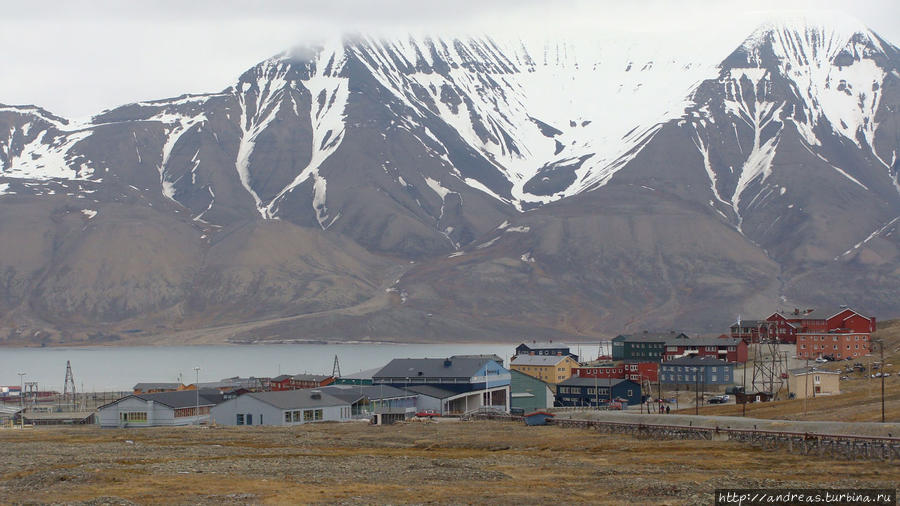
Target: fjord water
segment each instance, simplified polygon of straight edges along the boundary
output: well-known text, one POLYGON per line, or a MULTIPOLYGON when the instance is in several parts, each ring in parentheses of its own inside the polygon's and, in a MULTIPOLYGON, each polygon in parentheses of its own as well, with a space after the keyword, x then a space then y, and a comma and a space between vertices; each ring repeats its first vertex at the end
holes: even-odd
MULTIPOLYGON (((27 373, 23 381, 37 381, 40 389, 62 391, 68 359, 71 363, 77 389, 89 392, 130 390, 137 382, 183 382, 188 385, 196 381, 195 367, 200 367, 200 382, 209 382, 235 376, 273 377, 282 374, 312 373, 317 374, 331 374, 335 355, 339 356, 340 372, 345 375, 383 366, 393 358, 436 358, 468 354, 495 354, 504 359, 507 365, 509 357, 514 354, 517 343, 497 344, 309 344, 122 347, 34 348, 0 348, 0 385, 19 385, 19 373, 27 373)), ((591 359, 597 356, 598 345, 572 345, 572 351, 591 359)))

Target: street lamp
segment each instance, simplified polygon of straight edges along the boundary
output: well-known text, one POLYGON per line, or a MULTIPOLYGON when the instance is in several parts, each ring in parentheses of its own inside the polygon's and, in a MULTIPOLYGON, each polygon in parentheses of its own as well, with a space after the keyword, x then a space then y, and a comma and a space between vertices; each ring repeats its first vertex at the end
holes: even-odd
POLYGON ((198 427, 200 425, 199 402, 199 376, 200 366, 196 366, 194 369, 196 373, 196 380, 195 387, 196 397, 195 414, 198 427))
POLYGON ((25 410, 24 401, 24 383, 23 378, 27 373, 22 372, 17 373, 20 377, 20 391, 19 393, 21 410, 20 413, 20 424, 23 429, 24 427, 24 408, 25 410))

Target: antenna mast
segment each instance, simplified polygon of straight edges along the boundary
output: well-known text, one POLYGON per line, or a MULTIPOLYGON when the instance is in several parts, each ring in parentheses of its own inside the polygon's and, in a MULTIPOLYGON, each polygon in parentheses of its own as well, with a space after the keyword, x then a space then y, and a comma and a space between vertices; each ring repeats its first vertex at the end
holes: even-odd
POLYGON ((340 378, 341 376, 340 368, 339 363, 338 356, 336 353, 334 360, 332 375, 335 378, 340 378))
POLYGON ((70 361, 67 360, 65 380, 63 396, 63 402, 68 407, 71 401, 72 409, 74 410, 76 403, 76 390, 72 371, 70 361))

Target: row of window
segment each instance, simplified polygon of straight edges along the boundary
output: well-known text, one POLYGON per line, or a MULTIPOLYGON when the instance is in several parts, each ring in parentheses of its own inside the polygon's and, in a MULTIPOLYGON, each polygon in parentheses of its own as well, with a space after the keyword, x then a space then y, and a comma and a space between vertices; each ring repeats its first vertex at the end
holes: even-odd
MULTIPOLYGON (((824 350, 828 349, 826 345, 821 345, 816 344, 812 345, 812 350, 824 350)), ((855 348, 851 348, 851 345, 849 344, 846 345, 846 350, 856 349, 860 349, 860 344, 855 342, 855 348)), ((806 350, 806 344, 800 344, 800 350, 806 350)), ((839 350, 839 345, 833 345, 832 350, 839 350)), ((862 342, 862 349, 866 349, 866 344, 862 342)))
POLYGON ((147 412, 128 412, 120 413, 120 419, 122 422, 137 423, 147 423, 147 412))
MULTIPOLYGON (((850 340, 861 341, 868 341, 868 335, 856 335, 852 336, 846 335, 833 335, 832 337, 834 342, 837 342, 842 339, 846 340, 850 340)), ((798 336, 799 340, 803 341, 808 339, 812 341, 823 341, 828 340, 826 336, 802 336, 798 336)))
MULTIPOLYGON (((582 387, 558 387, 558 393, 563 394, 582 394, 584 390, 582 387)), ((600 387, 599 390, 599 395, 608 395, 608 388, 604 388, 600 387)), ((594 395, 598 393, 593 387, 587 389, 589 394, 594 395)))
MULTIPOLYGON (((253 418, 252 414, 236 414, 236 425, 253 425, 253 418)), ((263 425, 263 416, 261 413, 259 416, 259 425, 263 425)))
MULTIPOLYGON (((694 382, 705 381, 702 376, 693 374, 689 375, 675 374, 663 374, 661 379, 671 382, 677 381, 694 382)), ((712 374, 710 377, 710 381, 714 383, 718 381, 718 375, 712 374)), ((722 376, 722 381, 727 382, 731 379, 727 373, 722 376)))
POLYGON ((302 410, 284 411, 284 421, 287 423, 292 423, 307 422, 323 420, 323 409, 308 409, 306 410, 302 410))
MULTIPOLYGON (((661 369, 665 372, 686 372, 684 371, 692 372, 696 372, 700 370, 700 366, 680 366, 664 365, 661 369)), ((718 373, 718 366, 713 366, 709 368, 711 373, 718 373)), ((723 370, 728 371, 724 367, 723 370)))

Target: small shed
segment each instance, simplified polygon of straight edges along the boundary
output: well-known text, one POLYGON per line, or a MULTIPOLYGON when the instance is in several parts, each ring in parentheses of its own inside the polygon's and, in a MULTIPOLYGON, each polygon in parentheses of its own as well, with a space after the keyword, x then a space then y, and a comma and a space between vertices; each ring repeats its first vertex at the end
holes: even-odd
POLYGON ((551 413, 544 411, 537 411, 524 415, 524 420, 526 425, 533 426, 542 425, 546 425, 548 421, 553 419, 555 415, 551 413))

